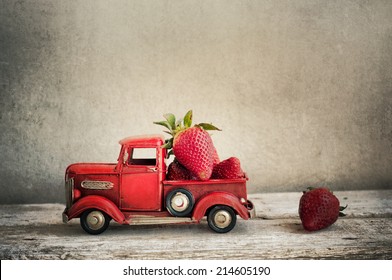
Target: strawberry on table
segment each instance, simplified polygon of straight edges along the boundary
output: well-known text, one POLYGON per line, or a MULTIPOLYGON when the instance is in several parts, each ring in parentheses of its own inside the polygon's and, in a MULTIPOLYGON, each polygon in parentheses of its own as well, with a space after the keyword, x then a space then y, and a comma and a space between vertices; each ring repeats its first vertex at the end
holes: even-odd
POLYGON ((341 212, 347 207, 341 207, 338 199, 329 189, 324 187, 318 188, 309 188, 305 191, 304 191, 299 204, 299 215, 303 226, 305 230, 311 231, 315 231, 320 230, 326 228, 335 223, 339 216, 345 215, 341 212))
POLYGON ((210 123, 200 123, 192 126, 192 110, 189 110, 182 120, 176 121, 174 114, 164 114, 165 121, 154 122, 154 124, 162 125, 168 129, 167 133, 173 137, 166 140, 165 149, 166 147, 169 151, 168 155, 174 154, 179 163, 191 172, 198 180, 206 180, 210 179, 214 165, 220 160, 218 156, 210 135, 207 131, 212 130, 221 130, 210 123))

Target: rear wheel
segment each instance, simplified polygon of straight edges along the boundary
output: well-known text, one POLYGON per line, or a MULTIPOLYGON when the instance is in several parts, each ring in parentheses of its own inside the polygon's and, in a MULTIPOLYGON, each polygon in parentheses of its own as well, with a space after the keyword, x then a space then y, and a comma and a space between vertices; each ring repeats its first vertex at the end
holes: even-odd
POLYGON ((95 235, 103 233, 108 227, 110 222, 110 218, 106 213, 96 209, 89 209, 84 212, 80 218, 81 227, 88 233, 91 234, 95 235))
POLYGON ((235 213, 233 209, 230 207, 222 205, 218 205, 211 209, 211 210, 208 215, 207 219, 209 227, 214 231, 218 233, 226 233, 230 231, 235 227, 237 218, 235 213))
POLYGON ((193 208, 195 202, 193 196, 188 190, 184 189, 175 189, 168 194, 166 198, 166 207, 167 209, 173 216, 182 217, 188 216, 191 212, 193 208))

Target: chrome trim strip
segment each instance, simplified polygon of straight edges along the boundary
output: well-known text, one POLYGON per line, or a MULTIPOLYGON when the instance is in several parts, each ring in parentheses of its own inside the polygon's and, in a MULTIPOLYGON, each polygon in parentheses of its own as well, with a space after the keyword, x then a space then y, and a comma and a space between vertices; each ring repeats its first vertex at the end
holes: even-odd
POLYGON ((107 181, 94 181, 86 180, 81 182, 81 187, 86 189, 101 190, 108 190, 113 188, 114 186, 115 185, 111 182, 107 181))

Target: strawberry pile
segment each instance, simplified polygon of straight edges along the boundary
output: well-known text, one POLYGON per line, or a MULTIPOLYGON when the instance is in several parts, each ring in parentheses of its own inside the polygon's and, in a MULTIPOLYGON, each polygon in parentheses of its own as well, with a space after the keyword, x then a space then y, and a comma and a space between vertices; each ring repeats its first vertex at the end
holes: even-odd
POLYGON ((168 167, 167 180, 196 180, 223 179, 230 179, 241 178, 245 176, 241 168, 239 158, 232 157, 221 162, 211 137, 208 131, 220 131, 220 129, 213 125, 208 123, 200 123, 192 126, 192 109, 186 113, 183 119, 177 120, 175 116, 171 113, 163 115, 166 120, 153 123, 162 126, 168 129, 166 132, 172 137, 167 139, 164 146, 168 151, 168 157, 173 154, 175 158, 168 167))
POLYGON ((328 227, 336 222, 339 216, 345 216, 342 212, 347 207, 341 207, 338 199, 329 189, 324 187, 318 188, 309 188, 305 191, 304 191, 299 204, 299 215, 303 226, 305 230, 310 231, 315 231, 323 229, 328 227))

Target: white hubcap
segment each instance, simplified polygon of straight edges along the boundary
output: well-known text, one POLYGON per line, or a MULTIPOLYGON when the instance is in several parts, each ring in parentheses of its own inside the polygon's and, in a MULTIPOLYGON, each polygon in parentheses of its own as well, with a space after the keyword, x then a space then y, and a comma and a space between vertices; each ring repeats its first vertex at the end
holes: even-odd
POLYGON ((186 210, 188 208, 189 204, 189 200, 187 196, 184 194, 179 192, 175 194, 171 200, 171 205, 174 210, 178 212, 182 212, 186 210))
POLYGON ((232 220, 232 218, 230 214, 226 211, 225 210, 221 210, 217 212, 214 217, 214 222, 217 227, 221 228, 225 228, 229 226, 232 220))
POLYGON ((87 223, 90 228, 95 230, 99 229, 103 226, 105 222, 105 218, 101 211, 93 211, 89 213, 87 217, 87 223))

